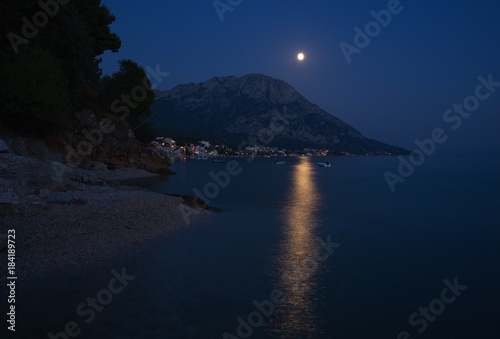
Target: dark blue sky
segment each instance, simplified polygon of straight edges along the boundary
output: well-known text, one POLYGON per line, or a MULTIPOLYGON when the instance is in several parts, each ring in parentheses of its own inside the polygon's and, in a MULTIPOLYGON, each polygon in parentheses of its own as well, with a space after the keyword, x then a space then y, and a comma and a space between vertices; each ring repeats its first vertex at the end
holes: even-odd
MULTIPOLYGON (((438 147, 439 153, 500 153, 500 86, 487 100, 480 102, 479 108, 455 130, 443 118, 444 112, 474 93, 479 83, 476 77, 492 74, 493 80, 500 81, 500 2, 494 0, 460 1, 401 0, 398 14, 393 14, 391 22, 358 54, 353 54, 351 64, 347 62, 339 46, 343 42, 354 45, 355 25, 363 29, 368 22, 374 20, 370 12, 388 9, 388 0, 256 1, 244 0, 231 11, 226 11, 222 22, 211 0, 157 1, 147 0, 131 4, 116 0, 102 0, 117 18, 111 29, 123 40, 120 53, 103 55, 103 70, 108 74, 116 71, 118 60, 128 58, 135 60, 144 67, 160 65, 160 69, 171 73, 159 89, 168 89, 182 83, 204 81, 214 76, 241 75, 258 72, 287 81, 309 100, 358 129, 365 136, 412 149, 416 148, 412 140, 430 137, 433 128, 442 127, 449 136, 448 141, 438 147), (299 51, 306 53, 306 60, 300 64, 295 58, 299 51)), ((238 0, 222 0, 220 2, 237 4, 238 0)))

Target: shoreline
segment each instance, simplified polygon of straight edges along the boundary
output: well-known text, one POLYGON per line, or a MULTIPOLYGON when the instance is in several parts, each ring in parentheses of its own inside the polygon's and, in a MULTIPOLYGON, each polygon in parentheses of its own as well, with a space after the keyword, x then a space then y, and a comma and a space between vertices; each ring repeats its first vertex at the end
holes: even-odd
POLYGON ((0 154, 0 161, 7 164, 0 173, 3 193, 12 195, 11 202, 0 202, 0 233, 1 237, 0 252, 6 256, 7 230, 14 229, 16 234, 16 274, 21 277, 36 278, 54 274, 69 274, 92 268, 104 261, 111 260, 133 250, 141 249, 151 241, 197 222, 210 212, 210 208, 195 208, 184 198, 153 192, 142 188, 119 184, 121 180, 158 176, 142 170, 128 169, 116 171, 92 171, 76 169, 68 172, 55 184, 49 168, 40 160, 9 154, 0 154), (193 210, 189 225, 185 220, 180 208, 182 204, 182 210, 193 210))

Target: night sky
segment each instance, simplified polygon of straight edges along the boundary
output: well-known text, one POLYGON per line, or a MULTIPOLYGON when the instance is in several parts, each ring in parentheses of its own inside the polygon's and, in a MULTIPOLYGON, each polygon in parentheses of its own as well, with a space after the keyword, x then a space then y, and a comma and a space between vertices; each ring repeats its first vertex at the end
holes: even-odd
POLYGON ((135 2, 131 5, 117 0, 102 0, 117 18, 111 29, 123 40, 119 53, 105 53, 102 64, 105 74, 116 72, 119 59, 133 59, 144 67, 160 65, 160 69, 171 73, 158 89, 169 89, 179 84, 204 81, 214 76, 241 75, 252 73, 261 73, 287 81, 309 100, 358 129, 364 136, 415 150, 414 139, 429 138, 434 128, 443 128, 449 137, 445 143, 438 146, 438 154, 500 154, 500 86, 455 130, 443 118, 444 112, 474 94, 481 76, 500 82, 500 2, 492 0, 468 1, 444 1, 402 0, 397 8, 394 0, 366 0, 280 1, 220 0, 224 4, 233 3, 232 10, 224 12, 222 22, 211 0, 175 1, 171 0, 135 2), (340 47, 342 41, 355 47, 355 26, 364 31, 367 23, 375 20, 370 11, 388 10, 388 6, 398 14, 391 14, 391 22, 378 32, 373 24, 369 45, 352 54, 349 64, 340 47), (303 51, 307 59, 298 63, 296 54, 303 51))

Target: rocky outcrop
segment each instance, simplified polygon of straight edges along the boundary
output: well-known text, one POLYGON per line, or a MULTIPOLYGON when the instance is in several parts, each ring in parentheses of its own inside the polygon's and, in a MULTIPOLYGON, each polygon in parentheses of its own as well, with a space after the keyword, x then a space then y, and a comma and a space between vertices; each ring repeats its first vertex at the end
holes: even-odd
POLYGON ((154 121, 158 133, 179 136, 185 135, 237 143, 244 141, 257 144, 264 144, 285 148, 325 148, 359 154, 395 154, 408 153, 403 149, 363 137, 356 129, 325 111, 305 98, 286 82, 260 74, 251 74, 240 77, 217 77, 198 84, 192 83, 178 86, 168 91, 157 92, 157 100, 153 106, 154 121))
POLYGON ((64 131, 43 140, 32 136, 20 136, 5 130, 0 130, 0 154, 10 152, 19 156, 36 158, 48 162, 57 161, 71 166, 89 170, 103 170, 124 167, 139 169, 158 174, 172 174, 169 168, 170 160, 167 154, 158 149, 144 146, 134 136, 133 132, 128 124, 117 119, 112 121, 114 128, 110 133, 104 133, 100 127, 100 123, 107 117, 97 118, 92 111, 82 111, 77 113, 72 131, 64 131), (90 145, 89 153, 86 147, 90 145))
MULTIPOLYGON (((145 170, 149 172, 161 174, 172 174, 173 172, 169 169, 170 161, 166 153, 158 149, 149 147, 131 147, 121 146, 110 149, 105 146, 98 152, 94 158, 96 160, 106 164, 111 168, 118 167, 127 167, 145 170)), ((94 163, 92 163, 87 169, 93 169, 94 163)))
MULTIPOLYGON (((165 174, 169 174, 173 173, 169 169, 170 161, 167 155, 160 150, 149 147, 145 147, 135 139, 134 134, 129 125, 120 120, 112 122, 116 129, 111 133, 95 132, 95 137, 98 141, 102 137, 100 143, 93 140, 94 146, 91 153, 82 162, 82 167, 86 169, 95 169, 102 168, 104 163, 109 169, 120 167, 127 167, 139 169, 154 173, 165 174)), ((72 137, 71 141, 74 151, 78 146, 77 142, 84 140, 89 140, 88 131, 99 131, 99 122, 90 111, 79 112, 78 118, 80 123, 79 130, 76 134, 78 138, 72 137)))
POLYGON ((80 199, 74 193, 87 189, 88 185, 97 186, 106 186, 106 183, 89 173, 84 173, 80 170, 69 167, 59 163, 54 163, 33 158, 17 155, 13 153, 0 153, 0 214, 5 215, 18 214, 23 215, 37 213, 47 208, 54 203, 64 204, 81 203, 80 199))

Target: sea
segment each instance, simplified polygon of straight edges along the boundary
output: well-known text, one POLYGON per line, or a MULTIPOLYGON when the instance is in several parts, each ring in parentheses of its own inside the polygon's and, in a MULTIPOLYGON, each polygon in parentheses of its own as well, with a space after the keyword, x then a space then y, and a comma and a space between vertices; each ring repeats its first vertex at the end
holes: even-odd
MULTIPOLYGON (((357 157, 299 157, 276 158, 226 158, 224 163, 214 163, 210 160, 176 160, 172 167, 176 175, 135 180, 129 183, 163 193, 201 195, 212 206, 220 208, 220 212, 212 212, 163 239, 158 239, 146 248, 138 248, 132 257, 84 276, 70 276, 42 282, 30 288, 38 324, 26 337, 35 337, 41 327, 45 333, 41 338, 68 338, 59 333, 71 320, 80 325, 79 338, 321 338, 349 339, 470 338, 500 338, 498 324, 500 301, 500 157, 430 157, 390 189, 386 176, 388 171, 398 175, 400 160, 396 157, 369 156, 357 157), (111 278, 110 268, 120 272, 123 266, 133 279, 87 325, 75 311, 79 303, 106 286, 111 278), (317 165, 327 160, 333 165, 328 168, 317 165), (283 165, 274 165, 275 160, 285 161, 283 165)), ((197 219, 186 210, 186 222, 197 219)))

